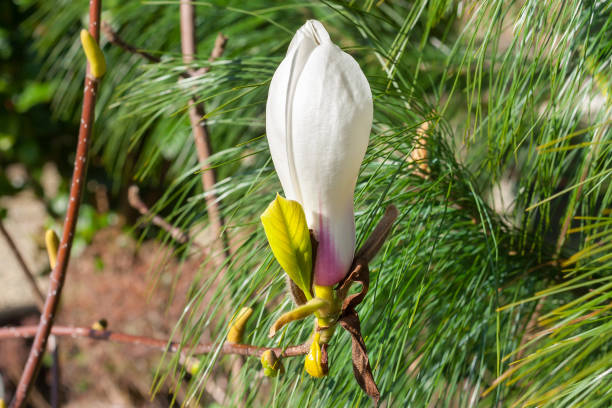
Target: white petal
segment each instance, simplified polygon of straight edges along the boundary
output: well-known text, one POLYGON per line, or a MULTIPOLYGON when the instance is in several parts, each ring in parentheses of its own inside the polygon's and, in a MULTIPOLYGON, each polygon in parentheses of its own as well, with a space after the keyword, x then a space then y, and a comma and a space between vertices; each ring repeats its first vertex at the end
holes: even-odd
POLYGON ((299 43, 291 50, 287 54, 275 72, 270 85, 266 108, 266 128, 268 141, 273 161, 286 197, 294 200, 301 201, 300 191, 297 187, 296 173, 292 158, 293 152, 291 133, 291 110, 287 108, 292 106, 294 92, 297 81, 309 56, 316 46, 315 42, 309 37, 301 36, 299 43))
POLYGON ((338 282, 347 272, 353 258, 355 247, 355 230, 353 210, 353 194, 360 166, 367 148, 373 114, 372 97, 368 82, 356 61, 331 43, 322 43, 311 53, 298 81, 293 98, 291 118, 291 142, 297 179, 294 189, 299 189, 309 226, 314 229, 320 246, 317 253, 317 260, 315 268, 315 283, 328 285, 338 282))
POLYGON ((303 38, 308 38, 314 41, 317 46, 324 43, 331 44, 331 40, 328 33, 324 27, 319 21, 315 20, 308 20, 296 33, 293 38, 289 46, 288 50, 288 54, 296 48, 303 38))

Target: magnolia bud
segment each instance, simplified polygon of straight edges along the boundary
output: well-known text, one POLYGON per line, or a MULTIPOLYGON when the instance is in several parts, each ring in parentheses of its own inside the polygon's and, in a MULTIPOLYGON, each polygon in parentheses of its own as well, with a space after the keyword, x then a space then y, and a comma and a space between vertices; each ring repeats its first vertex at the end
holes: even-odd
POLYGON ((320 378, 324 377, 327 373, 324 366, 322 359, 322 354, 320 344, 319 345, 320 336, 319 332, 314 332, 313 339, 310 347, 310 351, 306 357, 304 365, 306 370, 311 376, 316 378, 320 378))
POLYGON ((277 357, 275 353, 271 350, 265 350, 261 357, 261 363, 264 371, 264 375, 271 377, 275 377, 280 373, 284 373, 284 368, 281 361, 277 357))
POLYGON ((367 148, 373 117, 373 104, 371 91, 367 79, 356 61, 332 42, 328 33, 319 21, 309 20, 298 30, 290 44, 285 58, 275 72, 270 85, 266 109, 266 131, 272 159, 287 199, 299 202, 303 207, 308 227, 312 230, 318 245, 314 268, 314 283, 323 286, 335 285, 345 277, 352 262, 355 250, 355 229, 353 197, 359 170, 367 148))
POLYGON ((45 234, 45 242, 48 255, 49 262, 51 269, 55 268, 57 257, 58 250, 59 246, 59 239, 56 233, 52 229, 48 229, 45 234))
POLYGON ((242 343, 243 334, 245 329, 246 324, 253 312, 252 308, 247 307, 243 307, 240 311, 236 317, 230 322, 230 329, 227 336, 227 343, 242 343))
POLYGON ((104 331, 106 330, 108 326, 108 322, 106 319, 102 318, 94 323, 91 327, 93 330, 100 331, 104 331))
POLYGON ((87 30, 83 29, 80 34, 81 43, 90 67, 90 73, 95 78, 100 78, 106 73, 106 65, 105 58, 98 44, 93 37, 87 30))

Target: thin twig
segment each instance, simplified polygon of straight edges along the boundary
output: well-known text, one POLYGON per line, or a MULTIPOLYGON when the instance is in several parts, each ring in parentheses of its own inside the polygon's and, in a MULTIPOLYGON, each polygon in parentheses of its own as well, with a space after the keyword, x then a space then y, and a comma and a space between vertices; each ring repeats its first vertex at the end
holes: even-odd
POLYGON ((135 47, 125 42, 112 28, 108 22, 103 21, 101 27, 102 31, 109 42, 117 46, 130 53, 138 55, 153 63, 159 63, 162 59, 142 50, 135 47))
POLYGON ((50 398, 52 408, 58 408, 60 405, 60 382, 61 374, 59 360, 59 351, 58 342, 55 335, 50 335, 48 344, 52 357, 52 361, 51 374, 52 380, 50 398))
MULTIPOLYGON (((152 63, 161 63, 161 58, 140 49, 126 42, 117 32, 113 30, 110 24, 103 20, 101 29, 110 43, 132 54, 137 55, 152 63)), ((221 35, 217 37, 217 41, 209 59, 212 63, 216 58, 220 57, 223 51, 225 43, 227 39, 221 35), (223 39, 223 44, 218 46, 219 39, 223 39)), ((181 79, 186 79, 203 75, 210 70, 210 67, 203 67, 196 70, 190 68, 185 72, 179 75, 181 79)))
MULTIPOLYGON (((78 338, 87 338, 148 347, 174 353, 179 351, 188 352, 194 355, 215 352, 219 348, 219 344, 209 343, 204 343, 191 347, 181 347, 179 343, 143 336, 139 336, 105 330, 97 330, 85 327, 53 326, 51 331, 54 335, 78 338)), ((310 342, 286 348, 272 347, 260 347, 252 345, 225 343, 220 348, 220 353, 260 357, 267 350, 273 351, 279 358, 299 356, 308 354, 310 347, 310 342)), ((0 327, 0 339, 23 338, 31 338, 37 333, 37 326, 20 326, 16 327, 0 327)))
MULTIPOLYGON (((205 198, 210 222, 214 237, 222 239, 224 255, 229 256, 227 240, 223 232, 224 221, 218 207, 217 197, 212 191, 216 182, 216 176, 214 170, 207 167, 206 163, 212 152, 209 134, 206 121, 202 119, 205 115, 203 103, 198 103, 195 95, 189 100, 189 116, 199 162, 201 166, 201 176, 203 188, 206 194, 205 198)), ((196 49, 195 28, 195 8, 190 0, 181 0, 180 9, 181 43, 183 62, 188 65, 193 62, 196 49)), ((102 29, 109 42, 129 52, 140 56, 151 62, 158 63, 161 59, 127 43, 112 28, 107 22, 102 22, 102 29)), ((220 32, 215 41, 214 47, 209 58, 210 63, 222 56, 227 40, 220 32)), ((204 67, 197 70, 189 69, 179 77, 183 79, 201 76, 210 70, 210 67, 204 67)), ((154 224, 166 229, 163 225, 156 224, 156 220, 152 220, 154 224)))
POLYGON ((179 228, 174 226, 158 215, 150 213, 150 210, 142 200, 139 195, 139 186, 133 185, 128 188, 128 201, 131 206, 140 212, 143 216, 150 217, 151 222, 169 233, 173 239, 182 244, 189 242, 189 235, 179 228))
MULTIPOLYGON (((34 276, 27 265, 21 253, 17 247, 16 244, 0 220, 0 231, 4 237, 13 253, 30 285, 32 290, 35 294, 35 300, 40 313, 44 309, 45 298, 42 291, 38 285, 34 276)), ((49 344, 49 349, 52 353, 52 376, 51 399, 51 407, 55 408, 59 406, 59 358, 57 342, 51 341, 49 344)))
MULTIPOLYGON (((84 97, 74 169, 70 192, 70 197, 57 259, 57 263, 50 276, 50 284, 38 327, 23 373, 18 384, 14 398, 11 403, 11 408, 19 408, 24 405, 29 391, 33 384, 39 368, 53 324, 66 274, 75 228, 77 222, 82 190, 84 183, 87 163, 89 142, 94 121, 96 93, 98 82, 90 73, 88 64, 86 77, 84 83, 84 97)), ((97 43, 99 40, 99 33, 101 0, 90 0, 89 19, 89 31, 97 43)))
POLYGON ((41 311, 45 301, 45 298, 35 279, 33 274, 30 270, 25 261, 21 253, 17 247, 14 241, 8 232, 5 228, 1 220, 0 221, 0 232, 4 237, 9 247, 13 253, 19 264, 35 295, 37 306, 41 311))
MULTIPOLYGON (((197 101, 197 97, 193 95, 188 104, 188 111, 199 163, 201 167, 201 177, 210 224, 215 239, 221 238, 225 257, 230 256, 225 235, 223 231, 224 221, 219 209, 216 195, 213 191, 216 181, 216 176, 214 170, 207 167, 207 162, 212 152, 209 133, 206 122, 203 118, 205 114, 203 103, 197 101)), ((196 51, 195 22, 195 6, 190 0, 180 0, 180 9, 181 49, 184 63, 188 65, 193 62, 196 51)), ((213 61, 223 54, 227 40, 220 32, 215 42, 209 61, 213 61)), ((188 71, 192 76, 207 72, 207 68, 200 71, 202 72, 188 71)))

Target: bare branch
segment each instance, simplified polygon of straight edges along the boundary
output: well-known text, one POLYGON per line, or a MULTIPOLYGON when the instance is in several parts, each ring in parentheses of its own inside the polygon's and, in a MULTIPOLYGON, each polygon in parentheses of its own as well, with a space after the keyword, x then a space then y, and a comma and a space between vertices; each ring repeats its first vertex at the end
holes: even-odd
MULTIPOLYGON (((216 183, 216 176, 214 170, 206 167, 207 161, 212 152, 209 133, 206 122, 203 118, 205 114, 204 103, 198 103, 196 95, 193 95, 189 102, 189 107, 188 111, 198 158, 201 168, 201 178, 204 192, 207 193, 205 197, 211 228, 216 239, 222 238, 226 258, 230 255, 227 249, 225 234, 223 234, 224 221, 219 209, 216 195, 212 191, 216 183)), ((192 63, 196 52, 195 23, 195 8, 191 0, 180 0, 180 9, 181 47, 184 64, 188 65, 192 63)), ((227 40, 220 32, 209 60, 211 62, 223 54, 227 40)), ((188 71, 192 76, 207 72, 206 68, 200 72, 188 71)))
MULTIPOLYGON (((88 155, 88 147, 94 120, 96 95, 98 84, 98 80, 92 76, 88 65, 86 77, 84 83, 84 97, 73 176, 71 184, 69 201, 56 265, 50 275, 50 285, 32 346, 22 375, 19 381, 14 398, 10 406, 14 408, 20 408, 26 403, 27 395, 37 374, 53 324, 66 274, 75 228, 77 222, 82 190, 84 184, 88 155)), ((89 31, 95 41, 99 43, 99 33, 101 0, 91 0, 89 12, 89 31)))
POLYGON ((4 237, 9 247, 17 260, 35 295, 37 306, 41 311, 44 304, 45 298, 34 277, 34 276, 27 265, 21 253, 17 247, 14 241, 8 232, 5 228, 1 220, 0 221, 0 232, 4 237))
MULTIPOLYGON (((53 326, 52 333, 57 336, 63 336, 77 338, 88 338, 96 340, 143 346, 173 353, 180 351, 187 352, 191 354, 205 354, 217 351, 219 345, 212 343, 204 343, 191 347, 180 348, 180 343, 143 336, 139 336, 105 330, 97 330, 85 327, 53 326)), ((221 346, 220 354, 229 354, 260 357, 267 350, 273 351, 278 358, 299 356, 308 354, 310 346, 309 342, 303 344, 286 348, 271 347, 260 347, 252 345, 225 343, 221 346)), ((23 338, 32 338, 37 332, 37 326, 22 326, 18 327, 0 327, 0 339, 23 338)))
POLYGON ((140 212, 143 216, 150 217, 152 223, 168 232, 177 242, 184 244, 189 241, 189 236, 179 228, 174 226, 161 217, 150 213, 150 210, 142 200, 139 195, 139 186, 133 185, 128 188, 128 201, 131 206, 140 212))
POLYGON ((149 62, 156 63, 160 62, 162 60, 160 58, 135 47, 127 43, 120 37, 118 33, 113 30, 109 23, 103 20, 101 27, 102 31, 109 42, 117 46, 130 53, 138 55, 149 61, 149 62))
MULTIPOLYGON (((39 312, 43 310, 45 298, 35 279, 33 274, 30 270, 11 236, 5 228, 2 222, 0 220, 0 231, 4 237, 15 256, 35 295, 36 301, 39 312)), ((50 336, 48 348, 52 355, 52 376, 51 399, 51 407, 55 408, 59 406, 59 371, 59 360, 58 345, 53 336, 50 336)))

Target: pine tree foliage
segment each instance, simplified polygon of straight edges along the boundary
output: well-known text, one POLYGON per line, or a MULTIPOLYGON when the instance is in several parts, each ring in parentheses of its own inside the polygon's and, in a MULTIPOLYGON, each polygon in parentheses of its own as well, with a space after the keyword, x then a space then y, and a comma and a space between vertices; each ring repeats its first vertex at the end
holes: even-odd
MULTIPOLYGON (((401 213, 390 239, 372 265, 371 291, 358 309, 375 378, 386 406, 486 407, 501 406, 609 407, 612 403, 612 164, 610 123, 612 119, 612 3, 592 0, 542 0, 285 1, 197 1, 198 55, 192 66, 212 68, 203 77, 183 79, 177 1, 105 2, 103 17, 127 42, 161 57, 161 63, 151 63, 102 41, 109 69, 101 87, 95 148, 119 184, 135 179, 144 184, 166 183, 166 193, 153 209, 185 230, 198 231, 207 227, 206 206, 186 111, 187 102, 194 93, 205 103, 214 153, 208 164, 218 172, 217 195, 235 251, 225 265, 204 264, 174 335, 185 346, 199 342, 204 332, 221 346, 231 316, 246 305, 256 309, 246 333, 249 344, 287 346, 307 340, 311 322, 292 323, 277 340, 266 338, 271 322, 291 307, 282 272, 270 254, 258 217, 281 188, 273 169, 265 138, 264 110, 269 82, 295 30, 309 17, 323 21, 335 42, 356 57, 370 82, 374 98, 374 127, 356 191, 358 242, 363 242, 388 204, 394 203, 401 213), (224 56, 211 64, 207 59, 218 31, 230 38, 224 56)), ((330 375, 321 381, 306 376, 301 358, 285 359, 286 374, 271 380, 261 376, 259 360, 247 359, 231 380, 226 400, 227 406, 368 406, 369 402, 352 377, 349 334, 337 332, 330 349, 330 375)), ((83 62, 77 35, 85 17, 86 2, 59 2, 35 1, 31 27, 37 27, 36 48, 45 64, 43 75, 62 79, 53 103, 57 116, 74 117, 78 111, 83 62)), ((200 371, 189 376, 177 355, 164 355, 154 381, 153 392, 166 384, 185 389, 187 400, 206 400, 205 381, 229 370, 235 359, 216 353, 200 357, 200 371)), ((188 253, 176 245, 180 257, 188 253)))

